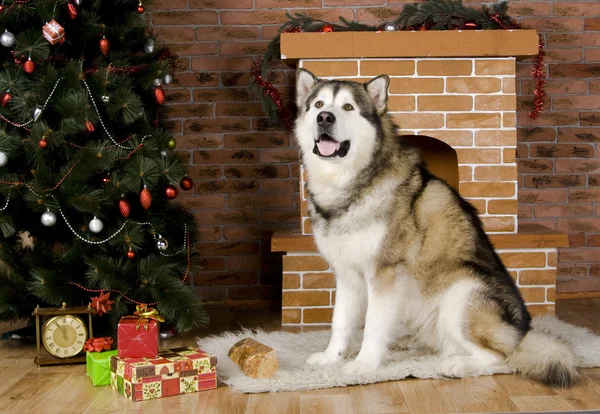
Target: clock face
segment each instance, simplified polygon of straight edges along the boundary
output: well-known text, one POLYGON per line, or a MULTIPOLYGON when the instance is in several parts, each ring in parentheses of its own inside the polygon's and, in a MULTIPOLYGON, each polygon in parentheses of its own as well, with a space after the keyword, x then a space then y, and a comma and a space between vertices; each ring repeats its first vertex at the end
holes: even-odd
POLYGON ((43 345, 50 354, 60 358, 66 358, 74 356, 82 351, 84 344, 87 339, 87 330, 83 320, 76 316, 70 315, 60 315, 49 319, 45 322, 42 328, 42 333, 43 345))

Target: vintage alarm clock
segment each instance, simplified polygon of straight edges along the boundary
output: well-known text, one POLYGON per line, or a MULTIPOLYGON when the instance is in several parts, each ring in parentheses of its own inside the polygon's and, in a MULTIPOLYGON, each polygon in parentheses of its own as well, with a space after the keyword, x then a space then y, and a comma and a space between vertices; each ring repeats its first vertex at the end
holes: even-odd
POLYGON ((37 306, 32 315, 36 317, 36 328, 37 354, 34 361, 38 366, 47 365, 79 363, 85 363, 85 354, 83 350, 86 340, 93 335, 92 326, 92 316, 94 309, 90 307, 68 307, 64 302, 60 308, 41 308, 37 306), (86 324, 84 314, 88 315, 86 324), (45 320, 40 328, 41 319, 45 320))

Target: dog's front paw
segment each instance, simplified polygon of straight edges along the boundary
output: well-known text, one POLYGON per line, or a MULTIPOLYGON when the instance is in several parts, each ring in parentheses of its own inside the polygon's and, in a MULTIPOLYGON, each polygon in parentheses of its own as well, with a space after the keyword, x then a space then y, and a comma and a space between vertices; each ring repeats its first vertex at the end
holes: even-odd
POLYGON ((462 378, 466 376, 466 364, 459 358, 454 357, 454 358, 451 357, 440 362, 437 368, 439 373, 446 377, 455 378, 462 378))
POLYGON ((324 365, 335 364, 341 360, 341 355, 333 355, 326 352, 318 352, 311 355, 306 361, 307 364, 312 365, 324 365))
POLYGON ((354 375, 369 374, 375 372, 377 368, 377 364, 371 364, 358 360, 354 360, 345 364, 343 368, 342 368, 344 373, 350 375, 354 375))

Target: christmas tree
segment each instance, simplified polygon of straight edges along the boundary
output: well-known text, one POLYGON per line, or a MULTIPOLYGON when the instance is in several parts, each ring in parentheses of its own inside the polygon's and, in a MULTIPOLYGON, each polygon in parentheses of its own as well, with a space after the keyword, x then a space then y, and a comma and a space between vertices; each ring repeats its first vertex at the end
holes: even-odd
POLYGON ((99 310, 113 308, 102 320, 114 322, 140 304, 156 307, 181 332, 207 323, 200 299, 189 284, 195 266, 193 217, 174 201, 180 188, 187 191, 194 187, 175 151, 176 142, 165 128, 163 108, 165 93, 161 84, 171 83, 174 58, 167 49, 156 44, 147 23, 146 4, 138 0, 4 0, 0 9, 0 57, 3 65, 0 69, 0 278, 0 321, 28 317, 36 306, 86 305, 92 302, 99 310))

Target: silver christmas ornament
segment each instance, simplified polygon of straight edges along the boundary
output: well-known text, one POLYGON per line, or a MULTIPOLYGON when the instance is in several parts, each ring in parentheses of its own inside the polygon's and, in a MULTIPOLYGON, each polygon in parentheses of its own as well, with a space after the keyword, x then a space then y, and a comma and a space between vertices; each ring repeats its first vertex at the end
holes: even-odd
POLYGON ((154 39, 149 38, 144 47, 144 51, 147 53, 151 53, 154 51, 155 43, 154 39))
POLYGON ((50 227, 56 224, 57 219, 56 214, 48 210, 42 214, 41 218, 41 222, 44 226, 49 227, 50 227))
POLYGON ((103 229, 103 222, 96 217, 94 217, 89 223, 88 228, 89 226, 90 231, 94 232, 95 233, 100 233, 103 229))
POLYGON ((158 78, 154 79, 153 84, 153 85, 157 87, 158 86, 160 86, 162 82, 161 79, 158 78))
POLYGON ((0 151, 0 166, 4 166, 6 165, 8 161, 8 157, 6 153, 0 151))
POLYGON ((81 3, 81 0, 73 0, 73 1, 78 7, 81 3))
POLYGON ((161 153, 160 153, 162 157, 164 157, 168 156, 168 151, 166 150, 162 150, 161 153))
POLYGON ((16 41, 14 34, 5 29, 4 33, 0 36, 0 42, 3 46, 7 47, 11 47, 15 45, 16 41))
POLYGON ((102 95, 101 99, 102 99, 103 102, 108 103, 110 99, 111 98, 107 95, 102 95))
POLYGON ((166 239, 165 239, 160 235, 158 235, 156 242, 157 249, 161 251, 166 251, 168 247, 168 243, 166 239))
POLYGON ((384 30, 387 31, 396 31, 398 30, 397 26, 393 23, 386 23, 384 27, 384 30))
POLYGON ((36 107, 33 112, 33 120, 36 121, 39 119, 42 114, 43 111, 41 107, 37 106, 36 107))
POLYGON ((166 74, 163 78, 163 82, 166 84, 170 84, 172 82, 173 78, 171 74, 166 74))
POLYGON ((164 340, 172 338, 174 335, 174 333, 170 330, 168 331, 161 331, 160 334, 160 339, 162 339, 164 340))

